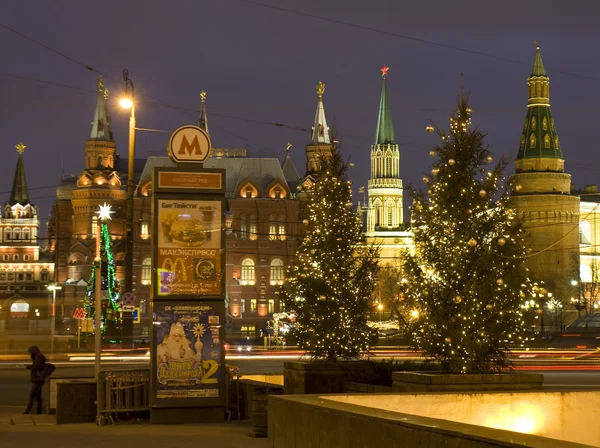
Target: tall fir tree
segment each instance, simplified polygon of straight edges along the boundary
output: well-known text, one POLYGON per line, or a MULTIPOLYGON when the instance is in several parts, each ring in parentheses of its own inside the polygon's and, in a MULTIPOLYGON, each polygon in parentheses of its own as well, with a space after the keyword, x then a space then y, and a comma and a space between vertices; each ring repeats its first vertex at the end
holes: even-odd
POLYGON ((281 290, 281 296, 286 308, 295 312, 296 334, 299 347, 305 350, 314 359, 334 361, 359 357, 360 353, 368 350, 373 337, 373 331, 367 325, 367 315, 371 305, 371 297, 378 268, 378 249, 364 244, 361 220, 354 213, 351 200, 351 183, 347 177, 347 166, 337 149, 333 149, 331 156, 321 159, 321 168, 316 174, 316 181, 308 191, 308 218, 303 222, 306 232, 305 238, 297 250, 297 264, 288 270, 287 285, 281 290))
POLYGON ((461 95, 455 112, 450 115, 450 134, 438 131, 442 142, 429 153, 435 158, 432 168, 432 177, 425 176, 424 181, 428 186, 428 192, 414 192, 411 214, 416 254, 406 256, 404 264, 404 278, 401 285, 403 296, 419 304, 420 322, 413 334, 413 343, 431 359, 439 361, 444 371, 451 373, 481 373, 497 371, 510 365, 509 350, 512 344, 522 344, 525 340, 525 325, 523 317, 525 290, 529 290, 526 270, 523 265, 526 254, 522 228, 509 207, 508 189, 503 174, 507 164, 503 159, 492 167, 493 159, 484 142, 484 134, 478 129, 471 128, 471 112, 467 97, 461 95))
MULTIPOLYGON (((120 286, 116 278, 116 266, 112 249, 112 240, 109 230, 108 221, 110 218, 110 206, 106 204, 100 207, 99 218, 101 225, 99 230, 101 286, 102 307, 101 312, 102 332, 104 336, 114 341, 120 337, 119 312, 119 306, 118 302, 120 295, 120 286)), ((96 268, 97 264, 95 261, 87 287, 84 300, 84 308, 86 313, 86 317, 96 320, 95 297, 96 268)))

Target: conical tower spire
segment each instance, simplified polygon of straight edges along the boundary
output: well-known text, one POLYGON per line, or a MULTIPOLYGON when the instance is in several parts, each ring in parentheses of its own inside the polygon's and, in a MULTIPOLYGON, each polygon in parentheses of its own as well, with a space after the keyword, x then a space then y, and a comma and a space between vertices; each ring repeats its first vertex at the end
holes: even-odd
POLYGON ((15 146, 19 154, 10 198, 9 203, 11 206, 18 204, 24 206, 30 204, 24 165, 22 158, 22 154, 26 146, 21 142, 15 146))
MULTIPOLYGON (((550 108, 549 87, 549 78, 544 68, 539 45, 535 41, 536 51, 532 73, 528 79, 528 109, 521 136, 517 161, 525 159, 549 159, 562 160, 563 156, 550 108)), ((554 171, 563 171, 557 167, 554 171)))
POLYGON ((395 144, 395 138, 392 122, 391 111, 388 100, 386 78, 389 67, 385 66, 381 69, 383 81, 383 83, 381 95, 377 129, 376 133, 375 142, 376 145, 381 144, 395 144))
POLYGON ((104 88, 104 82, 103 77, 101 74, 98 81, 97 103, 93 120, 91 124, 90 140, 113 140, 112 130, 111 129, 110 118, 108 114, 107 106, 108 90, 104 88))
POLYGON ((316 145, 321 143, 330 144, 331 142, 322 99, 325 89, 325 85, 322 81, 317 84, 317 94, 318 100, 314 123, 312 129, 312 133, 311 144, 316 145))
POLYGON ((206 93, 205 91, 201 91, 200 95, 201 99, 201 111, 199 119, 199 127, 204 130, 208 135, 209 133, 208 124, 207 120, 206 103, 206 93))
POLYGON ((531 76, 547 76, 543 63, 540 52, 540 47, 537 41, 533 41, 536 47, 536 53, 535 57, 531 76))

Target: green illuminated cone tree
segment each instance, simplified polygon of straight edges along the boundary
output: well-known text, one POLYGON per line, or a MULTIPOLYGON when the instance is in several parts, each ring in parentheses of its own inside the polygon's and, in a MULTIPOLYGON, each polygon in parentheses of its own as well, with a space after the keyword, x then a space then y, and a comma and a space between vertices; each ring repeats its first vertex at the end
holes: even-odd
MULTIPOLYGON (((116 277, 116 266, 112 250, 112 242, 109 230, 107 219, 102 219, 100 233, 100 262, 102 278, 101 292, 102 300, 101 320, 102 324, 102 332, 106 338, 116 341, 121 337, 120 332, 118 302, 120 295, 120 287, 116 277)), ((87 318, 96 319, 95 298, 94 296, 96 263, 94 263, 89 281, 87 287, 84 300, 84 307, 87 318)))
POLYGON ((378 268, 377 260, 378 250, 364 243, 361 223, 353 209, 351 199, 351 185, 347 178, 347 167, 339 153, 339 149, 335 149, 330 157, 322 160, 322 168, 316 175, 316 181, 308 192, 308 218, 305 222, 306 236, 297 251, 297 264, 288 270, 287 284, 281 291, 282 299, 287 309, 295 311, 296 333, 299 346, 314 358, 330 361, 355 358, 368 349, 374 333, 367 325, 367 315, 370 309, 371 297, 378 268))
POLYGON ((509 366, 509 347, 513 344, 522 344, 526 338, 522 304, 527 283, 526 272, 523 266, 526 251, 521 227, 508 207, 508 193, 503 173, 507 165, 505 160, 493 165, 491 155, 484 143, 484 134, 478 129, 471 128, 471 111, 466 97, 460 96, 457 110, 450 116, 450 134, 438 132, 442 142, 430 154, 435 157, 431 175, 423 179, 428 185, 428 193, 414 192, 411 214, 415 245, 415 255, 405 257, 404 278, 400 288, 405 297, 416 302, 420 312, 418 325, 412 334, 414 344, 429 358, 440 362, 444 371, 452 373, 482 373, 496 371, 509 366))

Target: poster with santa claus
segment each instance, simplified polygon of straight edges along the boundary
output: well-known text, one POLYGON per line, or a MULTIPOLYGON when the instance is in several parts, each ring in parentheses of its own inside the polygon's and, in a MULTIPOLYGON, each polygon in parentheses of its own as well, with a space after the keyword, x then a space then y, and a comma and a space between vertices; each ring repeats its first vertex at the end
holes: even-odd
POLYGON ((153 389, 155 402, 181 400, 190 405, 198 400, 222 399, 221 382, 223 370, 222 362, 221 315, 222 302, 212 301, 176 301, 178 302, 154 303, 153 348, 153 389))

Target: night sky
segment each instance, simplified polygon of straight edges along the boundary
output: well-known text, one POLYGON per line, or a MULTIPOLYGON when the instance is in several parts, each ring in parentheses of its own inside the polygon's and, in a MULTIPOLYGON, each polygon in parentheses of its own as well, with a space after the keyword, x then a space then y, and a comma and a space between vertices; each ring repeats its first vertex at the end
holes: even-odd
MULTIPOLYGON (((380 66, 389 65, 388 86, 396 136, 401 152, 401 173, 405 182, 421 187, 423 173, 430 171, 429 149, 438 139, 424 131, 430 119, 444 129, 462 84, 471 95, 473 122, 485 131, 492 153, 515 158, 527 102, 526 82, 535 55, 534 38, 539 41, 546 70, 550 74, 552 110, 569 173, 577 187, 600 182, 598 140, 600 57, 600 29, 597 25, 600 3, 594 0, 529 2, 513 0, 499 2, 430 0, 426 2, 335 0, 264 0, 264 4, 330 19, 330 21, 259 6, 241 0, 169 1, 56 1, 4 2, 0 22, 104 74, 110 101, 113 128, 119 154, 126 157, 128 113, 118 109, 118 96, 125 90, 121 71, 126 67, 136 87, 138 127, 168 130, 197 121, 201 90, 206 90, 210 132, 214 147, 247 147, 251 154, 271 154, 283 159, 287 140, 293 144, 291 152, 301 174, 305 171, 304 145, 308 143, 316 104, 315 83, 325 81, 324 103, 329 125, 335 120, 344 153, 355 165, 350 174, 355 186, 355 199, 359 199, 358 186, 365 185, 370 171, 369 151, 374 138, 381 87, 380 66)), ((42 220, 48 216, 63 164, 65 174, 80 172, 84 165, 84 140, 88 138, 96 100, 97 74, 0 26, 0 147, 4 158, 0 166, 2 202, 7 201, 17 157, 14 145, 22 140, 27 146, 24 157, 31 196, 41 209, 42 220)), ((164 155, 168 134, 139 132, 137 156, 164 155)))

